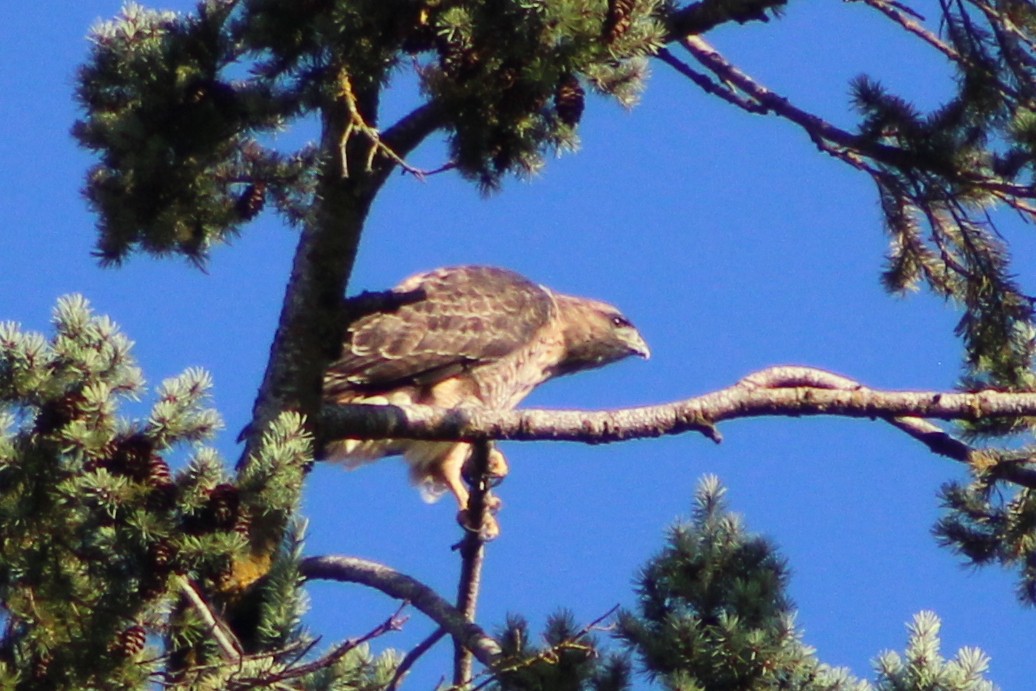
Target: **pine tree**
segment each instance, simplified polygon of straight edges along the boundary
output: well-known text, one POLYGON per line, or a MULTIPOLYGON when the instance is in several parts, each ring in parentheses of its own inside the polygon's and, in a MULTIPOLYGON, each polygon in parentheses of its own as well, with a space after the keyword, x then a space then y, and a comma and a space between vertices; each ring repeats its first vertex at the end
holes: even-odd
MULTIPOLYGON (((710 0, 682 5, 660 0, 202 0, 193 13, 175 14, 128 4, 117 18, 94 27, 90 55, 77 74, 76 97, 83 112, 72 133, 98 160, 86 175, 85 196, 98 218, 97 254, 102 264, 121 264, 135 252, 182 256, 202 266, 212 246, 230 240, 263 212, 273 211, 300 230, 298 251, 269 363, 235 472, 207 445, 222 423, 207 403, 209 376, 193 369, 162 384, 145 420, 119 412, 145 390, 127 338, 77 296, 59 302, 50 338, 6 324, 0 330, 0 596, 4 629, 0 643, 0 681, 12 688, 142 688, 154 682, 182 688, 382 688, 398 686, 411 659, 372 653, 365 642, 398 621, 322 651, 301 624, 305 581, 316 567, 301 556, 305 530, 298 503, 308 466, 322 455, 320 381, 356 303, 343 301, 367 213, 393 170, 424 176, 406 157, 435 133, 445 137, 451 168, 486 192, 498 191, 507 177, 535 174, 550 154, 575 150, 589 92, 632 106, 644 86, 650 57, 670 65, 704 90, 752 113, 773 113, 804 129, 821 149, 874 179, 891 240, 884 284, 896 293, 924 285, 961 306, 965 390, 1033 391, 1034 311, 1011 273, 1008 247, 985 216, 994 205, 1007 205, 1029 219, 1036 157, 1033 110, 1035 14, 1022 2, 941 4, 942 36, 924 29, 904 4, 864 1, 947 56, 958 75, 958 94, 928 114, 864 76, 851 87, 861 119, 857 132, 842 131, 758 84, 706 44, 700 35, 722 24, 769 21, 786 0, 710 0), (420 83, 421 99, 401 120, 383 124, 380 103, 395 74, 406 70, 420 83), (319 143, 289 150, 276 147, 270 134, 308 118, 321 124, 319 143)), ((770 543, 752 535, 723 507, 723 489, 712 479, 700 488, 691 522, 671 529, 666 547, 639 578, 638 609, 619 616, 621 638, 651 676, 670 689, 864 688, 863 684, 818 662, 797 631, 785 592, 788 571, 770 543)), ((938 538, 974 563, 996 562, 1019 569, 1021 601, 1036 602, 1031 453, 1011 448, 973 453, 971 483, 946 485, 938 538)), ((492 660, 484 680, 501 689, 626 689, 633 682, 624 651, 600 656, 598 635, 560 613, 549 622, 541 645, 530 643, 527 625, 516 615, 489 644, 475 630, 451 631, 461 650, 478 647, 492 660)), ((914 621, 905 657, 883 655, 877 668, 877 689, 986 689, 984 656, 968 649, 949 662, 938 656, 938 620, 924 613, 914 621)), ((1031 416, 973 419, 966 434, 997 443, 1007 433, 1032 430, 1031 416)))
POLYGON ((846 690, 867 688, 844 672, 820 665, 794 625, 794 611, 786 593, 789 577, 787 566, 767 539, 746 532, 739 516, 726 510, 724 489, 715 476, 704 478, 696 493, 692 521, 672 526, 663 552, 650 561, 638 578, 638 612, 623 612, 619 620, 619 635, 636 653, 647 673, 668 689, 723 691, 758 689, 846 690))

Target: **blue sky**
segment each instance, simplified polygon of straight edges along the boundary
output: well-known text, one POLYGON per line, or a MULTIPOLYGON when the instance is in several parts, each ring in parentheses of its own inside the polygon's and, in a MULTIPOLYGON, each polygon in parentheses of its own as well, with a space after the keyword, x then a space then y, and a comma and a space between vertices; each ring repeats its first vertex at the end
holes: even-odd
MULTIPOLYGON (((747 115, 705 95, 659 63, 642 104, 630 113, 603 99, 591 98, 583 122, 581 152, 552 161, 532 183, 512 182, 489 200, 455 176, 394 177, 376 204, 362 242, 351 290, 381 289, 416 271, 460 262, 505 265, 553 288, 613 301, 639 326, 654 356, 550 383, 529 398, 528 406, 599 408, 668 401, 714 390, 766 365, 799 364, 827 368, 879 388, 948 389, 958 374, 959 347, 951 332, 959 314, 932 296, 888 297, 877 284, 885 244, 873 186, 868 179, 819 154, 806 137, 785 122, 747 115)), ((882 649, 901 649, 912 614, 930 608, 943 618, 944 655, 970 644, 992 655, 992 679, 1006 690, 1031 687, 1034 614, 1016 605, 1008 573, 968 570, 930 538, 940 483, 962 475, 960 469, 879 422, 829 419, 772 419, 728 422, 720 447, 693 435, 599 447, 541 443, 506 443, 512 473, 500 488, 502 537, 489 546, 479 621, 492 629, 511 611, 522 612, 537 625, 556 607, 567 606, 584 622, 631 600, 631 582, 638 567, 661 547, 664 527, 689 511, 693 489, 703 473, 718 473, 751 528, 772 538, 790 561, 800 625, 822 660, 870 676, 870 660, 882 649)), ((232 463, 237 430, 246 422, 269 347, 294 246, 295 233, 265 215, 229 247, 216 249, 206 275, 179 260, 131 259, 122 269, 101 270, 90 256, 95 224, 78 192, 89 158, 67 135, 76 113, 71 97, 74 69, 86 54, 85 32, 94 21, 117 13, 118 0, 43 1, 0 6, 0 213, 0 318, 44 331, 57 296, 80 291, 136 340, 135 352, 152 384, 192 366, 203 366, 216 378, 215 401, 228 423, 216 444, 232 463)), ((867 71, 924 106, 936 104, 949 88, 946 65, 861 4, 792 2, 783 21, 721 30, 709 38, 751 74, 838 123, 851 126, 847 80, 867 71)), ((382 561, 447 593, 454 592, 458 561, 449 548, 459 537, 450 501, 424 505, 395 460, 348 472, 329 466, 314 471, 306 499, 310 554, 345 553, 382 561)), ((310 625, 329 640, 360 633, 395 610, 395 603, 357 586, 314 585, 310 625)), ((1003 231, 1014 243, 1020 282, 1031 286, 1036 247, 1030 230, 1005 217, 1003 231)), ((432 628, 415 613, 405 630, 384 640, 405 650, 432 628)), ((426 689, 446 668, 444 656, 416 671, 426 689)), ((415 154, 414 163, 431 168, 442 162, 442 147, 431 146, 415 154)), ((164 6, 184 10, 192 3, 169 0, 164 6)))

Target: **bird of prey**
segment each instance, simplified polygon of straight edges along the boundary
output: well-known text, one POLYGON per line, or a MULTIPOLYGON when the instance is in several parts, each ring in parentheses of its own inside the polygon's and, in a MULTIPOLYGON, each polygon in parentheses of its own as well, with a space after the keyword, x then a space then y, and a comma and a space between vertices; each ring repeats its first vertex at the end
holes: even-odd
MULTIPOLYGON (((355 321, 347 328, 340 358, 329 367, 324 380, 324 401, 331 404, 423 404, 449 408, 466 406, 511 410, 538 385, 554 377, 599 367, 633 355, 648 358, 651 351, 638 331, 618 309, 604 302, 557 293, 506 269, 484 266, 460 266, 435 270, 409 277, 386 295, 398 300, 355 321)), ((490 515, 482 526, 471 526, 466 512, 469 494, 462 475, 472 450, 469 443, 437 441, 341 439, 327 445, 328 457, 353 467, 386 456, 402 454, 410 468, 411 479, 430 501, 448 490, 460 505, 460 524, 493 538, 499 530, 490 515)), ((490 474, 502 477, 508 470, 502 455, 494 448, 490 455, 490 474)), ((494 510, 500 505, 494 497, 487 505, 494 510)))

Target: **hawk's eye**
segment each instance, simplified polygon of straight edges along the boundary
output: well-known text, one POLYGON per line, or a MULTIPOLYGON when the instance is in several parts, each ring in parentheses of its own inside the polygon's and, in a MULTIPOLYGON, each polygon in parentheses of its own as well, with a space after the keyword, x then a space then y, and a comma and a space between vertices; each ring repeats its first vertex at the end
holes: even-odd
POLYGON ((632 325, 630 321, 621 315, 616 315, 612 317, 612 323, 617 327, 631 327, 632 325))

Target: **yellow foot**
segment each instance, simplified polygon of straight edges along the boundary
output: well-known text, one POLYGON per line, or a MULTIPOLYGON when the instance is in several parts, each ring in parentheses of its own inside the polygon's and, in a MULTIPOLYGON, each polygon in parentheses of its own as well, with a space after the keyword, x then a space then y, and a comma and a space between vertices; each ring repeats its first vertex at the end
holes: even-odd
POLYGON ((500 529, 498 523, 492 514, 488 511, 484 513, 482 524, 481 526, 475 526, 467 508, 458 512, 457 517, 458 523, 466 530, 478 533, 481 539, 485 541, 489 541, 494 539, 500 535, 500 529))
MULTIPOLYGON (((494 446, 489 449, 487 461, 487 468, 485 477, 488 487, 495 487, 506 477, 509 472, 509 468, 505 456, 494 446)), ((471 466, 471 457, 469 456, 462 469, 462 474, 464 479, 469 485, 473 484, 473 470, 471 466)))

